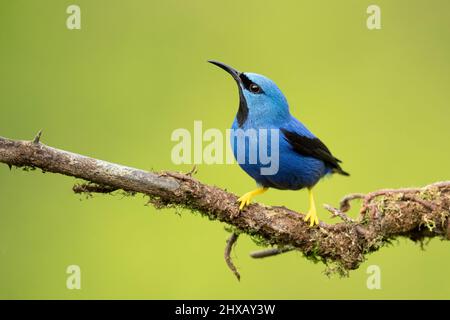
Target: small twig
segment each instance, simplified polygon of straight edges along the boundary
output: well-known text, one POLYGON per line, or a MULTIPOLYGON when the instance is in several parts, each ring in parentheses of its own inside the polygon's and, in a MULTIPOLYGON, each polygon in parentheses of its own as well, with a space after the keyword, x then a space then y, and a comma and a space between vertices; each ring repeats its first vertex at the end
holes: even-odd
POLYGON ((197 165, 194 165, 192 169, 188 172, 187 171, 186 175, 191 176, 192 176, 197 173, 197 165))
POLYGON ((354 193, 352 194, 346 195, 340 202, 340 211, 343 212, 348 212, 351 208, 350 202, 356 199, 364 199, 365 195, 366 194, 360 193, 354 193))
MULTIPOLYGON (((403 198, 407 194, 418 193, 433 187, 441 188, 450 186, 450 182, 446 181, 439 182, 433 183, 422 188, 411 188, 389 189, 383 189, 372 192, 368 194, 363 197, 364 201, 360 211, 361 215, 362 214, 367 211, 369 202, 375 198, 382 195, 387 196, 391 196, 395 194, 403 194, 403 198)), ((415 201, 432 210, 434 209, 426 202, 422 201, 416 197, 409 199, 410 200, 415 201)))
POLYGON ((410 195, 406 194, 408 195, 403 195, 402 198, 404 200, 408 200, 416 202, 420 204, 424 207, 431 211, 435 210, 436 208, 436 206, 435 206, 431 203, 421 199, 413 195, 410 195))
POLYGON ((196 173, 197 173, 197 165, 194 165, 192 169, 188 172, 186 173, 180 172, 162 171, 164 172, 160 173, 160 176, 168 176, 172 177, 186 181, 191 180, 193 175, 196 173))
POLYGON ((240 275, 230 256, 232 249, 233 246, 236 242, 238 238, 238 234, 234 233, 232 233, 228 239, 227 242, 225 249, 224 257, 227 265, 239 281, 240 281, 240 275))
MULTIPOLYGON (((416 193, 428 189, 432 187, 436 187, 440 188, 450 186, 450 182, 447 181, 437 182, 426 186, 422 188, 412 188, 390 189, 384 189, 373 192, 366 194, 360 193, 356 193, 347 195, 341 200, 340 205, 340 212, 347 212, 351 209, 350 202, 356 199, 363 199, 364 201, 360 211, 361 213, 365 212, 368 208, 368 203, 375 198, 383 195, 387 196, 400 193, 407 194, 416 193)), ((409 200, 415 201, 420 203, 431 210, 429 203, 421 201, 414 197, 409 200)))
POLYGON ((269 257, 292 251, 294 249, 290 247, 285 247, 287 248, 274 248, 256 251, 250 253, 250 256, 253 258, 257 259, 269 257))
POLYGON ((33 140, 34 145, 35 144, 39 144, 40 143, 40 139, 42 134, 42 128, 35 136, 33 140))
POLYGON ((395 194, 399 194, 414 193, 419 192, 423 190, 422 188, 402 188, 398 189, 383 189, 372 192, 366 195, 364 198, 363 204, 360 210, 360 213, 363 214, 367 211, 370 202, 375 198, 381 196, 391 196, 395 194))
POLYGON ((159 174, 160 177, 168 176, 171 177, 178 179, 182 179, 180 180, 187 181, 192 180, 192 179, 191 175, 185 174, 181 172, 174 172, 168 171, 164 171, 159 174))
POLYGON ((332 215, 332 217, 340 217, 344 222, 349 223, 354 223, 355 221, 343 212, 327 204, 323 204, 324 208, 329 211, 332 215))

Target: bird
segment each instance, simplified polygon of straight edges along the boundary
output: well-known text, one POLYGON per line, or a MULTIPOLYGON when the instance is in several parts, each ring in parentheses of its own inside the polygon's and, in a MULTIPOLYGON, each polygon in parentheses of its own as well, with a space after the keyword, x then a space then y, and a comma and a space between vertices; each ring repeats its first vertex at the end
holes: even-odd
MULTIPOLYGON (((333 156, 327 146, 318 138, 301 122, 290 113, 289 105, 285 96, 275 83, 267 77, 259 74, 247 72, 241 72, 221 62, 214 60, 208 60, 208 62, 224 70, 231 75, 237 84, 239 93, 239 104, 237 112, 231 127, 231 132, 238 130, 253 130, 257 132, 263 130, 274 130, 278 135, 278 170, 273 174, 263 174, 261 169, 265 166, 259 158, 255 161, 248 161, 251 152, 256 152, 261 144, 261 135, 250 135, 246 136, 243 149, 246 155, 239 160, 239 148, 235 135, 231 142, 234 156, 241 168, 256 181, 257 188, 244 194, 237 200, 239 204, 239 211, 244 210, 251 202, 254 197, 266 192, 270 188, 285 190, 298 190, 306 188, 309 194, 309 209, 303 220, 311 227, 318 226, 319 222, 313 189, 320 179, 335 173, 346 176, 350 175, 340 167, 341 160, 333 156)), ((266 143, 267 149, 271 146, 269 139, 266 143)), ((274 149, 267 152, 274 152, 274 149)))

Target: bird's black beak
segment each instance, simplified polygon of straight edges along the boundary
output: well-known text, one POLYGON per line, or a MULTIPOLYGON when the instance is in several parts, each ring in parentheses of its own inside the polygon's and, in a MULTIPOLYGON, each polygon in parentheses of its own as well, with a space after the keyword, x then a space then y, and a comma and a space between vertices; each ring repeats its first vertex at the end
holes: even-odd
POLYGON ((243 74, 235 69, 223 63, 213 60, 208 60, 208 62, 213 64, 219 67, 229 73, 233 78, 236 81, 239 92, 239 108, 236 116, 239 127, 242 127, 248 116, 249 111, 244 93, 241 85, 243 80, 241 77, 243 74))
POLYGON ((233 68, 223 63, 213 60, 208 60, 208 62, 213 64, 219 67, 227 72, 236 80, 238 84, 241 82, 240 74, 242 73, 233 68))

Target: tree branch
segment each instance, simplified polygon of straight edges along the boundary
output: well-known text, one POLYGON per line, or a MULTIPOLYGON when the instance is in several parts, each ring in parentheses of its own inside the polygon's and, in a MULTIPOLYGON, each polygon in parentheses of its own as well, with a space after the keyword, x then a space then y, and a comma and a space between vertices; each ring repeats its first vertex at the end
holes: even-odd
POLYGON ((178 206, 198 211, 213 220, 218 220, 233 226, 233 232, 248 234, 269 247, 271 245, 279 247, 264 254, 253 254, 257 257, 278 254, 292 249, 300 251, 308 258, 321 261, 343 274, 349 270, 356 269, 364 261, 367 254, 377 250, 394 238, 402 236, 419 242, 428 237, 439 237, 446 240, 450 239, 450 181, 436 183, 423 188, 379 190, 366 195, 358 194, 345 197, 341 203, 341 209, 327 207, 335 216, 339 216, 345 221, 332 225, 321 222, 319 227, 311 228, 303 221, 304 215, 282 207, 269 207, 254 203, 240 213, 236 204, 237 196, 216 187, 203 184, 190 175, 174 172, 149 172, 104 161, 46 146, 40 142, 40 134, 32 141, 20 141, 0 137, 0 161, 10 166, 39 168, 46 172, 57 173, 87 180, 88 184, 74 186, 74 192, 95 192, 108 193, 119 189, 134 193, 141 193, 150 197, 150 202, 158 208, 178 206), (350 200, 363 199, 359 220, 355 221, 348 218, 344 213, 350 209, 350 200))

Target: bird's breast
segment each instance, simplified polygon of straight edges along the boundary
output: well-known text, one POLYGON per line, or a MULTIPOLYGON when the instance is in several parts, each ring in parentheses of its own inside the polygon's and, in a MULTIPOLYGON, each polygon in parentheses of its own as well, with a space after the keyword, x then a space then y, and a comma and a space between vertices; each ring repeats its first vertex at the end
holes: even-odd
POLYGON ((278 128, 271 126, 263 128, 258 128, 247 126, 240 128, 233 124, 231 132, 230 141, 234 156, 236 160, 242 169, 261 185, 274 188, 295 190, 315 185, 327 172, 326 166, 322 161, 311 157, 307 157, 299 154, 292 148, 278 128))

